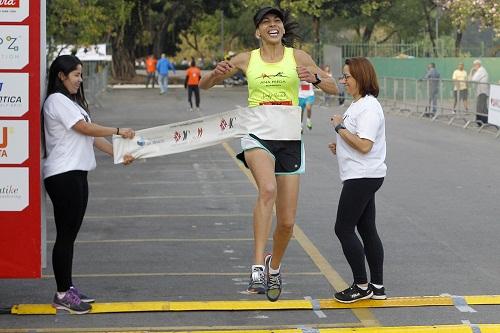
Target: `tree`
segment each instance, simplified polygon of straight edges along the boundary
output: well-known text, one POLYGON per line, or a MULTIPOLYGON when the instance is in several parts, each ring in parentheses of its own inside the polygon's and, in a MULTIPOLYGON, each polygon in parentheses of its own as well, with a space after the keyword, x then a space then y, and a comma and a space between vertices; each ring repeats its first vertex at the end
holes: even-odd
POLYGON ((435 0, 436 5, 440 6, 451 19, 456 28, 455 49, 455 55, 458 56, 460 52, 460 46, 463 32, 468 24, 472 21, 478 21, 480 28, 484 29, 489 28, 493 29, 497 38, 500 38, 500 3, 496 0, 435 0))
POLYGON ((49 58, 51 57, 57 45, 67 45, 71 44, 75 47, 92 44, 101 39, 108 29, 108 25, 102 23, 108 20, 103 10, 98 4, 96 0, 81 1, 79 0, 49 0, 47 3, 47 29, 49 53, 49 58))

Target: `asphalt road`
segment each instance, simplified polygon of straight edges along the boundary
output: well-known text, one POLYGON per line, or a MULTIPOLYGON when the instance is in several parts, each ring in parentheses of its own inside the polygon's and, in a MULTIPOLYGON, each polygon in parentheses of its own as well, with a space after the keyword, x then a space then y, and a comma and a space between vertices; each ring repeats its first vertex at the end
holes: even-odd
MULTIPOLYGON (((113 165, 109 157, 97 152, 98 167, 89 177, 91 194, 86 218, 76 245, 74 268, 75 280, 79 287, 102 302, 161 301, 211 301, 265 300, 265 297, 244 294, 252 255, 252 209, 256 193, 255 187, 231 154, 239 149, 239 142, 235 141, 227 144, 165 157, 137 161, 128 167, 113 165)), ((499 214, 500 190, 500 141, 492 135, 414 117, 406 117, 388 112, 386 116, 388 151, 387 157, 388 173, 385 183, 377 195, 377 222, 385 248, 385 285, 389 296, 486 295, 500 294, 498 286, 500 271, 499 214)), ((76 316, 63 314, 22 316, 0 315, 0 332, 25 330, 30 332, 79 331, 146 331, 232 329, 244 332, 257 328, 358 327, 367 325, 398 326, 460 324, 465 321, 477 324, 500 324, 500 306, 471 306, 476 312, 462 312, 456 307, 409 307, 361 310, 324 310, 321 315, 311 310, 123 313, 76 316)), ((313 110, 313 129, 304 133, 306 149, 306 174, 302 177, 296 232, 283 262, 284 286, 283 300, 330 299, 335 287, 351 282, 352 276, 332 230, 341 187, 336 160, 326 146, 335 137, 328 121, 332 114, 344 111, 340 106, 325 107, 316 105, 313 110)), ((156 89, 117 89, 109 91, 100 98, 100 105, 91 111, 95 122, 115 127, 147 128, 231 109, 246 105, 246 88, 216 88, 202 92, 202 112, 187 112, 186 91, 180 87, 161 97, 156 89)), ((0 308, 22 303, 50 303, 55 289, 50 260, 41 280, 0 280, 0 308)), ((50 202, 47 200, 49 255, 55 235, 50 202)))

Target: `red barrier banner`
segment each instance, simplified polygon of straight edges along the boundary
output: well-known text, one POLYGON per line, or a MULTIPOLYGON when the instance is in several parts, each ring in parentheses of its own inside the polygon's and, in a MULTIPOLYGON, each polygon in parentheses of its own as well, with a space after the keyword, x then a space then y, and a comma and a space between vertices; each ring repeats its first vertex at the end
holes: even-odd
POLYGON ((40 39, 40 14, 41 2, 34 0, 0 0, 0 278, 39 278, 41 274, 41 224, 40 143, 40 39))

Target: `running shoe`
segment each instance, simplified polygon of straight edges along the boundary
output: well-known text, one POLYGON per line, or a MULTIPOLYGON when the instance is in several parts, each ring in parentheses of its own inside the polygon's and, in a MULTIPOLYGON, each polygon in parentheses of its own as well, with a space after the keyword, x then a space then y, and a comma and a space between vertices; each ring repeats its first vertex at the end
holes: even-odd
POLYGON ((309 130, 312 130, 312 122, 310 118, 307 118, 306 125, 309 130))
POLYGON ((373 292, 373 294, 371 298, 377 300, 383 300, 387 299, 387 296, 385 292, 385 287, 377 288, 372 284, 370 282, 369 286, 373 292))
POLYGON ((356 285, 358 284, 352 283, 354 284, 350 287, 342 291, 338 292, 334 294, 334 298, 339 302, 344 303, 352 303, 360 300, 372 298, 373 292, 369 286, 366 290, 364 290, 356 285))
POLYGON ((265 258, 266 275, 267 279, 266 284, 267 286, 266 291, 266 295, 269 301, 274 302, 278 300, 280 296, 282 289, 282 280, 280 272, 276 274, 272 274, 269 272, 272 255, 268 254, 265 258))
POLYGON ((92 308, 90 304, 82 302, 78 296, 70 289, 66 293, 64 297, 60 299, 57 295, 57 292, 54 296, 52 306, 57 309, 69 311, 70 313, 81 314, 85 314, 89 312, 92 308))
POLYGON ((256 294, 264 294, 266 289, 265 288, 265 278, 264 269, 265 269, 263 265, 252 265, 252 270, 251 272, 249 285, 247 289, 248 294, 249 293, 256 294))
POLYGON ((79 290, 76 287, 72 286, 71 285, 70 290, 71 290, 79 297, 82 302, 87 303, 91 303, 95 302, 95 298, 90 297, 84 294, 79 290))

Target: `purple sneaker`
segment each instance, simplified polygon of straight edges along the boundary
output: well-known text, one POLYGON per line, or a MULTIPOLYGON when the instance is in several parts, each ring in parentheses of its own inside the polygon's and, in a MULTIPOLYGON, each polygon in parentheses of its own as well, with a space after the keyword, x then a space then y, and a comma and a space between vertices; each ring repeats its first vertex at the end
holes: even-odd
POLYGON ((78 296, 70 289, 66 292, 65 296, 61 299, 57 296, 57 292, 54 296, 53 302, 52 306, 57 309, 70 311, 70 313, 81 314, 85 314, 89 312, 92 308, 90 304, 82 302, 78 296))
POLYGON ((84 294, 79 291, 76 287, 72 286, 70 288, 73 292, 75 294, 79 297, 82 302, 87 303, 91 303, 95 302, 95 299, 84 294))

